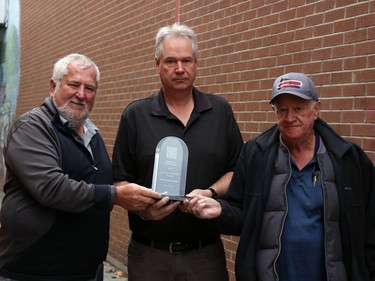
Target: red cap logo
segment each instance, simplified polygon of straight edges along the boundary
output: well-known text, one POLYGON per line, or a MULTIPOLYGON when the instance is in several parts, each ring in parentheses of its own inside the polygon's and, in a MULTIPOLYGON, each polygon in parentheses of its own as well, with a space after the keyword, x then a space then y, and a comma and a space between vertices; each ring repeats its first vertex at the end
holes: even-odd
POLYGON ((283 81, 277 84, 277 89, 279 90, 283 88, 301 88, 302 86, 302 82, 297 80, 287 80, 283 81))

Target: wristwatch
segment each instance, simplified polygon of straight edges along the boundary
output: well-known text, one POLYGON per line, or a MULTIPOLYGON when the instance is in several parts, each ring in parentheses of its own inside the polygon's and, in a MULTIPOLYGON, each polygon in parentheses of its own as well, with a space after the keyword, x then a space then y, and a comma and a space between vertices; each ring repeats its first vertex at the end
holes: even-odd
POLYGON ((218 194, 215 189, 214 189, 210 187, 207 189, 210 190, 212 194, 212 196, 211 196, 213 199, 217 199, 218 198, 218 194))

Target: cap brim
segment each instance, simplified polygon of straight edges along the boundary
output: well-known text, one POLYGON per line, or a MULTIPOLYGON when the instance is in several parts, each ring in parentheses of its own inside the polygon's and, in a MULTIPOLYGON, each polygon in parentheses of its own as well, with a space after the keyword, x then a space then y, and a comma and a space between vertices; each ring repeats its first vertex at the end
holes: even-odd
POLYGON ((284 94, 288 94, 296 96, 306 100, 310 100, 314 99, 306 95, 302 94, 298 92, 290 91, 290 90, 288 91, 283 91, 278 93, 274 96, 271 99, 269 103, 270 103, 270 104, 274 102, 275 98, 276 98, 281 95, 284 94))

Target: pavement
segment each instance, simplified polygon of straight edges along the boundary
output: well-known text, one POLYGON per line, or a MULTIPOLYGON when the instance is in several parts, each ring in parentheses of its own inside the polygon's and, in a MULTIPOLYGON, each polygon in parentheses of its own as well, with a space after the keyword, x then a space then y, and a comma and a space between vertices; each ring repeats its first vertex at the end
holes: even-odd
POLYGON ((128 281, 128 279, 125 272, 117 268, 112 264, 110 262, 106 261, 105 263, 104 261, 104 281, 116 280, 121 281, 128 281))
MULTIPOLYGON (((117 262, 114 260, 112 260, 112 264, 110 261, 105 261, 104 264, 104 281, 111 281, 115 280, 120 281, 128 281, 127 275, 126 275, 125 271, 124 271, 118 268, 123 268, 124 266, 119 264, 117 267, 114 264, 117 262)), ((2 199, 4 195, 2 187, 0 187, 0 210, 1 208, 2 199)))

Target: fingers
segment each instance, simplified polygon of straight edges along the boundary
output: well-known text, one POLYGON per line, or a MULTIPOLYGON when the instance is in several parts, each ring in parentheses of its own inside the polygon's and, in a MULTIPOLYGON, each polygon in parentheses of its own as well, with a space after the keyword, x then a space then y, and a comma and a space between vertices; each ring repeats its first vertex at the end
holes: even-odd
POLYGON ((152 198, 155 199, 159 199, 161 198, 161 194, 150 189, 142 186, 137 186, 139 187, 140 195, 146 197, 152 198))
POLYGON ((147 218, 148 218, 152 220, 158 220, 162 219, 172 213, 181 203, 180 201, 170 201, 169 197, 163 197, 162 199, 151 205, 146 209, 147 213, 147 218))
POLYGON ((116 185, 116 195, 115 204, 119 205, 124 208, 128 210, 137 211, 146 209, 149 205, 153 204, 160 198, 160 194, 157 193, 145 187, 133 183, 129 183, 124 185, 116 185))
POLYGON ((197 196, 193 198, 190 200, 184 200, 182 205, 180 206, 180 210, 185 213, 193 214, 194 207, 195 209, 197 204, 197 203, 200 198, 204 198, 203 196, 197 195, 197 196))
POLYGON ((211 192, 207 189, 194 189, 193 191, 186 195, 186 196, 190 197, 194 198, 192 197, 197 197, 198 195, 198 197, 203 195, 204 196, 208 196, 208 198, 211 194, 211 192))
POLYGON ((190 201, 185 201, 184 204, 184 208, 188 214, 189 213, 190 213, 201 219, 209 219, 214 218, 220 215, 221 211, 221 206, 219 202, 211 198, 206 197, 202 196, 198 196, 200 197, 196 197, 189 202, 190 201))

